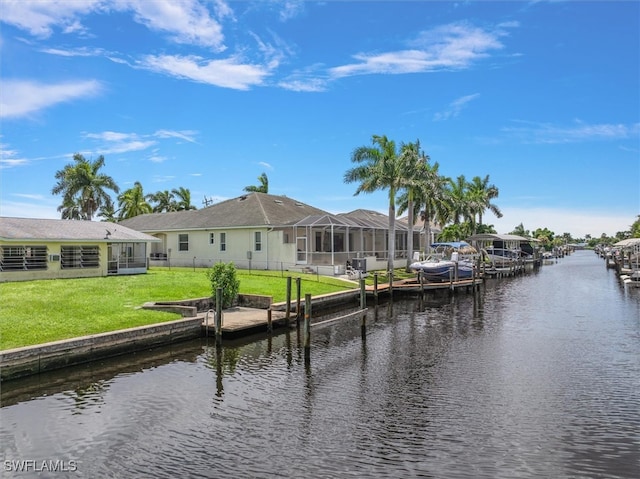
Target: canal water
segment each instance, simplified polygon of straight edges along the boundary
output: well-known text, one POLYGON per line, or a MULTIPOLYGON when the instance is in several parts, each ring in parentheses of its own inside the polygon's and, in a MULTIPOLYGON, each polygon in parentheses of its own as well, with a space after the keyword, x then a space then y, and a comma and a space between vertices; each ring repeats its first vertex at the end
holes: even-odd
POLYGON ((581 251, 519 277, 488 280, 478 293, 405 298, 370 309, 364 342, 358 320, 313 328, 310 364, 305 364, 300 334, 295 331, 253 341, 216 347, 197 341, 3 384, 0 414, 0 446, 2 450, 2 477, 109 477, 122 478, 293 477, 572 478, 637 478, 640 472, 640 288, 628 290, 593 252, 581 251))

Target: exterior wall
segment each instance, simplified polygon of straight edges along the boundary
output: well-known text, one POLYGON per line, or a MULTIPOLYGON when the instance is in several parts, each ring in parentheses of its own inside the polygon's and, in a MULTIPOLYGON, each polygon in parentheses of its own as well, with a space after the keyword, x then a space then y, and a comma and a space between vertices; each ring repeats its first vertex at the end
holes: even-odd
POLYGON ((107 276, 107 269, 108 249, 106 243, 76 242, 55 243, 43 241, 25 241, 21 242, 1 242, 0 246, 47 246, 47 269, 34 270, 30 271, 4 271, 0 272, 0 282, 19 281, 46 279, 59 279, 103 276, 107 276), (62 269, 60 260, 54 261, 51 260, 51 255, 56 255, 60 256, 62 246, 99 246, 99 266, 96 268, 84 268, 62 269))
POLYGON ((295 244, 283 244, 283 235, 281 231, 271 231, 268 227, 256 228, 224 229, 224 228, 191 231, 171 232, 153 235, 163 240, 167 248, 164 252, 160 251, 158 246, 154 246, 153 254, 166 253, 166 259, 155 259, 151 256, 151 265, 161 266, 192 267, 203 267, 208 268, 219 262, 233 262, 238 268, 249 269, 279 269, 282 263, 295 263, 295 244), (186 250, 180 251, 180 235, 188 235, 188 245, 186 250), (255 233, 260 232, 261 238, 261 248, 256 250, 255 233), (221 251, 221 236, 224 232, 226 236, 225 251, 221 251), (210 242, 213 234, 213 243, 210 242))

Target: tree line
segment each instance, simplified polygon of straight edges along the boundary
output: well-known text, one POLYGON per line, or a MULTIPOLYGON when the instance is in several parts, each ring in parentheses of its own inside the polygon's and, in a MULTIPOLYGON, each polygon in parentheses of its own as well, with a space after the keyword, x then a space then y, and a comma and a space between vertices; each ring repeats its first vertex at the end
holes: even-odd
POLYGON ((381 190, 388 190, 389 245, 388 270, 392 271, 395 252, 395 216, 407 212, 410 232, 407 237, 407 268, 412 260, 413 252, 413 230, 416 217, 423 222, 427 238, 431 237, 431 224, 445 225, 439 237, 439 241, 456 241, 478 233, 495 233, 493 226, 483 224, 483 216, 488 209, 498 217, 502 216, 500 209, 493 201, 499 194, 498 188, 490 183, 489 176, 475 176, 469 181, 463 174, 453 179, 440 174, 438 162, 431 162, 430 158, 422 149, 419 141, 397 144, 385 136, 372 135, 372 145, 359 146, 352 152, 351 161, 357 165, 344 172, 344 183, 358 183, 355 195, 381 190))
POLYGON ((101 170, 106 162, 102 155, 95 160, 87 160, 83 155, 76 153, 73 157, 73 162, 66 165, 62 170, 58 170, 55 175, 57 182, 52 189, 52 195, 62 195, 62 203, 56 210, 61 213, 61 219, 84 220, 92 220, 95 215, 103 220, 113 222, 146 213, 192 210, 197 208, 192 204, 190 189, 181 187, 149 194, 144 193, 142 184, 136 181, 132 187, 121 192, 119 187, 111 176, 104 174, 101 170), (108 191, 116 194, 117 204, 112 198, 108 191))
MULTIPOLYGON (((113 222, 148 213, 173 212, 198 209, 192 203, 190 190, 182 187, 145 194, 141 183, 136 181, 132 187, 121 192, 119 187, 111 176, 104 174, 101 170, 105 164, 105 158, 101 155, 95 160, 87 160, 82 154, 76 153, 73 157, 73 161, 55 173, 56 184, 52 189, 52 195, 62 195, 62 203, 57 209, 62 219, 81 220, 92 220, 95 215, 105 221, 113 222), (116 202, 111 198, 110 191, 116 194, 116 202)), ((245 187, 243 191, 268 193, 268 177, 263 172, 258 178, 260 185, 256 186, 252 185, 245 187)))

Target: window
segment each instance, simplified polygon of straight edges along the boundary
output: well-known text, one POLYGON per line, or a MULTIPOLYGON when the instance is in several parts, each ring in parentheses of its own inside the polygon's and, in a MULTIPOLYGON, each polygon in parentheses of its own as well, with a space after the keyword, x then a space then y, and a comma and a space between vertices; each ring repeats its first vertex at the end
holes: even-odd
POLYGON ((283 232, 283 243, 286 244, 290 243, 290 236, 288 232, 283 232))
POLYGON ((209 235, 209 244, 211 245, 215 244, 215 233, 211 232, 209 235))
POLYGON ((222 232, 221 234, 220 232, 220 251, 226 251, 226 233, 222 232))
POLYGON ((257 251, 261 251, 262 244, 261 237, 261 232, 258 231, 254 233, 254 250, 257 251))
POLYGON ((99 267, 99 246, 62 246, 61 249, 60 259, 61 269, 72 269, 95 268, 99 267))
POLYGON ((0 250, 0 271, 47 270, 47 246, 3 246, 0 250))
POLYGON ((178 250, 181 251, 189 251, 189 235, 187 234, 179 234, 178 237, 178 250))

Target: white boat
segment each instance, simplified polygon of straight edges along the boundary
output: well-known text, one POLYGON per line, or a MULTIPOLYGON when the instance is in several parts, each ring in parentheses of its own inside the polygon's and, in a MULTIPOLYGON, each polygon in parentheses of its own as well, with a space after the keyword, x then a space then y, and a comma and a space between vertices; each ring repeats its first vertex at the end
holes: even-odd
POLYGON ((410 269, 421 273, 426 281, 437 282, 465 279, 469 279, 473 277, 474 269, 474 265, 473 261, 462 257, 460 251, 471 251, 472 249, 468 243, 464 242, 447 242, 443 243, 435 243, 431 245, 435 249, 436 253, 424 260, 415 262, 410 265, 410 269))

